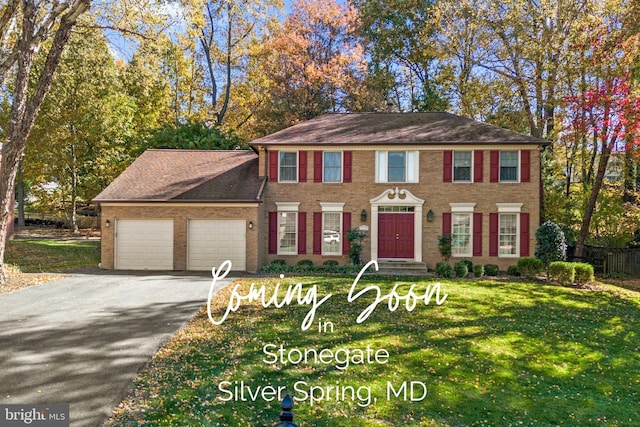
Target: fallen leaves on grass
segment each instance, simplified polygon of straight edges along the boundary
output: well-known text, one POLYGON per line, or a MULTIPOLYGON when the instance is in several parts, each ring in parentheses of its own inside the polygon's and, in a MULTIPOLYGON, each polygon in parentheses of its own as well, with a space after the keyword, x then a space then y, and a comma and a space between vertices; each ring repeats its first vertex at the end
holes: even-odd
POLYGON ((44 283, 55 280, 58 280, 66 277, 67 275, 51 273, 24 273, 14 267, 5 265, 8 272, 9 278, 4 284, 0 285, 0 294, 14 291, 28 287, 44 283))

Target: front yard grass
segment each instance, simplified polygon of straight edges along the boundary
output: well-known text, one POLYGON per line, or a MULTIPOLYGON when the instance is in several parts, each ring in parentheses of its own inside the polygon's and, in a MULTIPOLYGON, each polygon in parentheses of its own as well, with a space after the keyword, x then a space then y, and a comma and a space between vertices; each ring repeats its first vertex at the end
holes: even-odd
MULTIPOLYGON (((637 426, 640 421, 640 293, 611 287, 603 291, 581 290, 540 284, 485 281, 443 281, 441 292, 449 294, 443 305, 419 305, 410 313, 401 307, 393 313, 382 303, 364 323, 356 324, 356 318, 374 299, 368 294, 349 304, 346 299, 354 278, 304 277, 300 278, 240 280, 244 290, 252 283, 272 288, 277 281, 285 285, 301 282, 306 290, 317 284, 320 298, 330 292, 333 296, 318 309, 313 327, 303 332, 300 326, 310 307, 293 305, 281 309, 244 304, 219 327, 209 322, 205 306, 190 324, 160 350, 138 378, 129 397, 115 410, 111 426, 184 426, 273 426, 278 420, 281 402, 272 396, 249 397, 246 387, 243 395, 232 396, 218 387, 234 392, 234 384, 249 386, 254 394, 259 387, 281 386, 297 400, 294 405, 295 423, 304 426, 587 426, 637 426), (387 363, 351 364, 346 370, 335 367, 342 363, 265 363, 264 345, 283 345, 285 349, 385 349, 390 355, 387 363), (387 397, 389 384, 397 391, 405 381, 408 387, 413 380, 416 402, 403 395, 387 397), (307 396, 313 386, 325 393, 324 400, 312 402, 307 396), (331 322, 334 331, 318 332, 318 321, 331 322), (422 399, 421 382, 429 393, 422 399), (347 393, 336 398, 335 388, 347 393)), ((359 289, 375 283, 386 294, 399 282, 404 293, 413 282, 421 289, 435 282, 420 279, 365 276, 360 281, 359 289)), ((213 298, 212 314, 219 319, 228 305, 230 290, 230 286, 213 298)))
POLYGON ((100 243, 96 241, 88 241, 41 239, 17 239, 7 241, 5 260, 7 264, 24 273, 55 272, 73 269, 97 266, 100 261, 100 243))

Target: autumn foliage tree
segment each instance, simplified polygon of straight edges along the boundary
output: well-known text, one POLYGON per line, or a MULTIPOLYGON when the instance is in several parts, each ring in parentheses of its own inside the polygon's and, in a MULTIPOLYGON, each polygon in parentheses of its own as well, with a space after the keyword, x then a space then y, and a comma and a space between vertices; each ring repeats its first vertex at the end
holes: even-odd
POLYGON ((640 143, 640 98, 632 93, 628 75, 603 80, 598 86, 590 88, 581 95, 566 98, 573 129, 582 134, 591 136, 590 140, 594 141, 597 152, 597 163, 596 172, 586 205, 584 215, 578 236, 576 250, 576 256, 582 256, 591 221, 603 182, 611 154, 616 151, 621 152, 632 149, 640 143))
POLYGON ((267 81, 269 97, 260 107, 262 133, 268 133, 314 117, 326 112, 363 110, 368 108, 368 100, 365 95, 367 65, 363 48, 356 36, 355 31, 359 13, 349 4, 341 5, 332 0, 297 0, 282 26, 266 39, 260 59, 260 67, 267 81))

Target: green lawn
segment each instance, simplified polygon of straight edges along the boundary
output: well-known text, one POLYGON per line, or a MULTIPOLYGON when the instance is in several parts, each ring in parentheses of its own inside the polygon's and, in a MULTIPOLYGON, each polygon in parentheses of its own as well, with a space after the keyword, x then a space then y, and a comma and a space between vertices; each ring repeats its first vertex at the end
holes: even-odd
POLYGON ((100 261, 100 243, 95 241, 73 241, 38 239, 15 239, 7 242, 5 262, 10 265, 25 273, 52 272, 57 272, 76 268, 91 267, 97 266, 100 261))
MULTIPOLYGON (((279 418, 279 401, 268 392, 259 398, 232 396, 234 382, 244 381, 254 394, 259 387, 283 387, 296 398, 293 421, 302 426, 637 426, 640 421, 640 293, 610 287, 605 291, 580 290, 538 284, 483 281, 443 282, 442 291, 449 295, 443 305, 418 305, 412 313, 400 308, 392 313, 382 303, 365 323, 357 324, 355 319, 374 299, 365 296, 349 304, 346 299, 354 278, 303 277, 278 280, 284 284, 301 282, 306 290, 318 284, 320 297, 330 293, 334 295, 318 309, 313 327, 302 332, 301 324, 310 307, 293 305, 281 309, 244 304, 219 327, 209 322, 205 309, 160 351, 137 380, 131 396, 117 409, 113 425, 180 426, 272 426, 279 418), (387 350, 388 362, 354 364, 343 370, 342 356, 330 363, 271 364, 271 351, 263 351, 267 343, 291 349, 330 349, 343 356, 347 348, 357 357, 357 349, 387 350), (397 392, 404 383, 414 381, 414 403, 410 394, 387 398, 389 387, 397 392), (317 321, 332 322, 334 332, 318 332, 317 321), (313 390, 318 401, 311 401, 308 394, 313 390), (420 382, 429 390, 424 399, 420 382)), ((396 282, 413 284, 387 277, 363 277, 359 288, 376 283, 387 294, 396 282)), ((221 318, 229 299, 229 288, 215 298, 211 309, 215 318, 221 318)), ((274 279, 243 280, 245 289, 250 282, 273 287, 274 279)), ((434 282, 417 281, 420 290, 434 282)))

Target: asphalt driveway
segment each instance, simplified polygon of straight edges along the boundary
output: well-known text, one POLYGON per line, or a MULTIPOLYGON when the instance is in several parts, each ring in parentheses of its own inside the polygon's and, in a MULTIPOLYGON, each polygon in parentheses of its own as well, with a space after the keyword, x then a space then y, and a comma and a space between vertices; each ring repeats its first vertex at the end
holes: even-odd
MULTIPOLYGON (((135 274, 100 273, 93 275, 78 275, 54 282, 35 286, 0 295, 0 404, 44 404, 69 403, 71 426, 100 426, 106 421, 113 408, 122 400, 139 370, 164 342, 185 324, 206 301, 211 281, 211 275, 135 274)), ((220 286, 229 282, 228 277, 220 286)))

